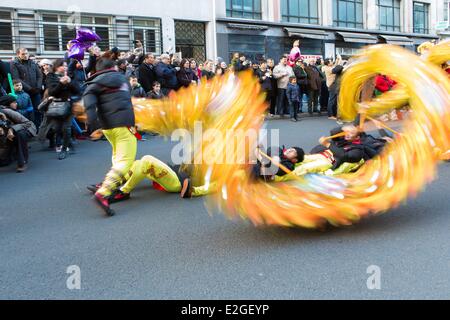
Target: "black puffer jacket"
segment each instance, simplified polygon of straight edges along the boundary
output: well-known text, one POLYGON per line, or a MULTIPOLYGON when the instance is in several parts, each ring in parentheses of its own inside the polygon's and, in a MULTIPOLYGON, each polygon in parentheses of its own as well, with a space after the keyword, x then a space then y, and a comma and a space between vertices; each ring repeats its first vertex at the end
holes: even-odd
POLYGON ((67 84, 61 84, 60 80, 62 76, 54 73, 48 73, 46 80, 46 86, 48 90, 48 95, 60 100, 66 101, 70 99, 74 96, 80 95, 80 90, 78 84, 73 81, 67 84))
POLYGON ((3 87, 4 90, 8 92, 10 92, 7 75, 10 73, 10 64, 0 59, 0 87, 3 87))
POLYGON ((42 86, 43 80, 43 76, 38 65, 34 62, 30 60, 25 61, 15 58, 11 63, 11 72, 13 80, 21 80, 22 82, 24 91, 32 95, 40 92, 42 86))
POLYGON ((133 127, 135 124, 135 118, 131 98, 129 83, 124 75, 112 69, 108 69, 95 74, 87 80, 87 87, 84 93, 83 97, 85 109, 88 117, 88 123, 92 129, 100 128, 107 130, 122 127, 133 127))
POLYGON ((266 92, 267 93, 272 92, 272 77, 268 77, 267 74, 271 72, 268 70, 264 71, 260 69, 257 72, 257 76, 259 79, 259 83, 260 81, 262 91, 266 92))

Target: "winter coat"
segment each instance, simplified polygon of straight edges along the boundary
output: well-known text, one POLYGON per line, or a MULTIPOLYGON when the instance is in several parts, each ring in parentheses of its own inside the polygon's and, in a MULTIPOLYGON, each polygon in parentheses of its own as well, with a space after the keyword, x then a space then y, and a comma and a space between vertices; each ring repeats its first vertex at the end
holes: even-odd
POLYGON ((277 79, 277 87, 280 89, 286 89, 289 82, 289 78, 295 75, 292 68, 291 67, 287 65, 285 66, 281 64, 279 64, 274 68, 273 72, 273 76, 277 79))
POLYGON ((147 97, 147 94, 141 85, 137 85, 137 86, 131 88, 131 96, 137 98, 143 98, 147 97))
POLYGON ((8 81, 8 73, 10 73, 11 72, 10 67, 10 63, 3 61, 0 58, 0 87, 4 87, 3 88, 5 92, 10 92, 10 89, 8 81))
POLYGON ((36 136, 37 132, 36 128, 33 122, 29 120, 20 113, 11 109, 1 106, 0 107, 0 113, 3 113, 8 119, 11 123, 12 123, 11 128, 16 132, 23 130, 27 131, 29 135, 33 137, 36 136))
POLYGON ((203 70, 202 73, 202 77, 206 77, 207 80, 210 80, 214 78, 215 77, 215 73, 211 71, 203 70))
MULTIPOLYGON (((78 85, 75 81, 72 81, 68 84, 62 84, 60 80, 62 76, 58 74, 53 73, 49 73, 46 78, 47 95, 50 97, 54 97, 57 100, 66 101, 71 100, 73 96, 80 96, 80 91, 78 85)), ((67 129, 71 127, 72 123, 72 114, 70 114, 64 118, 47 117, 46 113, 48 106, 44 102, 37 108, 44 113, 44 117, 39 130, 38 136, 38 140, 45 141, 50 131, 56 132, 60 132, 67 129)))
POLYGON ((305 67, 305 72, 307 73, 308 79, 308 88, 311 90, 317 91, 321 89, 322 85, 322 79, 320 73, 316 67, 312 65, 309 65, 305 67))
POLYGON ((154 69, 156 69, 154 65, 149 65, 145 63, 143 63, 138 67, 137 71, 138 77, 138 81, 146 92, 148 92, 152 90, 153 82, 157 81, 156 70, 154 69))
POLYGON ((295 75, 297 79, 297 82, 303 92, 307 92, 306 91, 308 87, 308 77, 306 72, 302 67, 296 66, 293 70, 295 75))
POLYGON ((24 91, 32 95, 39 93, 42 87, 43 80, 43 76, 41 71, 38 65, 34 62, 30 60, 24 61, 16 58, 10 63, 12 78, 15 80, 21 80, 23 87, 24 91))
POLYGON ((336 75, 336 78, 334 82, 329 89, 331 91, 329 92, 334 92, 337 94, 339 94, 341 82, 342 72, 343 74, 344 67, 340 65, 337 65, 337 66, 333 68, 332 73, 336 75))
POLYGON ((272 68, 268 67, 268 71, 269 69, 272 76, 271 78, 272 90, 272 94, 273 98, 276 98, 277 94, 278 86, 278 81, 273 75, 274 68, 272 68))
POLYGON ((148 97, 151 97, 149 98, 157 100, 159 99, 163 99, 164 97, 164 95, 161 90, 158 94, 153 91, 152 91, 148 93, 148 97))
POLYGON ((270 72, 269 70, 264 71, 260 69, 259 68, 257 75, 259 79, 259 81, 261 85, 261 89, 265 92, 270 92, 273 90, 272 85, 272 76, 266 76, 271 73, 270 72))
POLYGON ((198 80, 197 77, 191 69, 189 69, 181 68, 180 71, 177 72, 177 77, 179 85, 185 87, 189 87, 192 83, 192 81, 196 81, 198 80))
POLYGON ((28 112, 33 112, 33 105, 30 97, 26 92, 22 91, 20 92, 16 92, 16 99, 18 107, 18 112, 19 112, 23 115, 28 112))
POLYGON ((60 80, 62 76, 54 73, 47 74, 46 85, 48 91, 48 95, 55 98, 60 100, 65 101, 71 100, 72 96, 76 96, 80 94, 80 90, 77 83, 74 81, 72 81, 68 84, 61 84, 60 80))
POLYGON ((325 74, 327 87, 329 88, 332 86, 336 79, 336 76, 332 71, 334 67, 332 66, 323 66, 322 70, 324 73, 325 74))
POLYGON ((178 89, 178 87, 177 72, 175 68, 162 62, 160 62, 156 67, 156 73, 158 80, 158 82, 160 82, 162 88, 171 89, 178 89))
POLYGON ((100 127, 105 130, 123 127, 133 127, 135 124, 135 119, 133 107, 131 99, 130 86, 126 78, 120 73, 112 69, 108 69, 99 72, 90 77, 87 82, 87 86, 83 96, 84 104, 88 119, 88 123, 92 129, 96 129, 100 127))
POLYGON ((247 70, 251 67, 249 64, 244 65, 244 64, 241 60, 237 60, 236 64, 235 65, 235 72, 239 72, 247 70))
POLYGON ((196 69, 190 69, 193 71, 197 78, 197 81, 202 78, 202 71, 198 68, 194 68, 196 69))
POLYGON ((286 93, 287 97, 289 103, 298 102, 300 102, 300 90, 298 85, 296 84, 289 83, 287 89, 286 93))
POLYGON ((80 89, 81 92, 84 91, 86 79, 86 74, 84 69, 77 69, 76 66, 78 62, 77 60, 73 59, 72 58, 68 66, 68 74, 74 83, 75 82, 80 89))
POLYGON ((87 75, 90 74, 92 75, 96 73, 96 65, 98 57, 94 55, 90 54, 89 56, 88 63, 85 69, 85 71, 87 75))
POLYGON ((340 167, 344 163, 358 163, 365 158, 365 154, 364 150, 365 146, 363 145, 361 140, 351 142, 347 141, 340 141, 338 142, 332 141, 329 149, 333 154, 335 161, 333 164, 333 171, 340 167))

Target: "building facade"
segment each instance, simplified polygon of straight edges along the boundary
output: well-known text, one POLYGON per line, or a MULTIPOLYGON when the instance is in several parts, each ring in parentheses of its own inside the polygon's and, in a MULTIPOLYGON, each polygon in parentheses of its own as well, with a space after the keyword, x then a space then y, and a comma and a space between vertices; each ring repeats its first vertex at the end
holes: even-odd
POLYGON ((401 45, 413 50, 422 42, 449 36, 448 28, 442 28, 442 22, 448 21, 449 0, 197 0, 193 2, 182 0, 153 0, 147 3, 127 1, 116 2, 84 0, 68 1, 2 0, 0 4, 0 58, 11 57, 18 47, 27 47, 30 52, 43 57, 59 57, 66 51, 66 43, 75 37, 76 27, 82 26, 94 29, 103 39, 98 45, 103 49, 117 47, 121 50, 131 50, 136 40, 142 41, 147 51, 157 54, 164 52, 181 52, 186 57, 193 57, 200 61, 221 57, 229 62, 232 52, 245 53, 253 62, 267 57, 277 59, 283 54, 290 51, 293 40, 300 39, 304 55, 318 55, 331 58, 337 53, 348 57, 366 44, 389 43, 401 45), (435 30, 439 23, 441 29, 435 30))
POLYGON ((300 39, 303 55, 318 55, 324 57, 334 57, 337 53, 347 57, 354 54, 365 45, 381 43, 389 43, 403 46, 414 51, 420 43, 440 38, 435 29, 437 21, 444 21, 444 0, 254 0, 227 0, 217 1, 217 20, 218 54, 228 58, 235 52, 244 52, 253 62, 266 57, 277 59, 283 54, 291 51, 293 40, 300 39))
POLYGON ((214 51, 216 39, 213 27, 215 2, 208 0, 196 0, 195 5, 191 2, 183 0, 153 0, 148 2, 130 1, 120 1, 116 2, 84 0, 71 1, 67 0, 51 1, 19 0, 1 0, 0 5, 0 57, 10 57, 18 47, 27 47, 30 52, 40 56, 49 57, 60 57, 66 49, 66 43, 75 37, 76 27, 80 26, 92 28, 101 36, 102 40, 98 45, 103 49, 117 47, 121 50, 128 50, 134 48, 134 41, 139 40, 143 42, 147 52, 158 54, 168 51, 173 52, 182 52, 186 56, 190 56, 200 60, 217 55, 214 51))

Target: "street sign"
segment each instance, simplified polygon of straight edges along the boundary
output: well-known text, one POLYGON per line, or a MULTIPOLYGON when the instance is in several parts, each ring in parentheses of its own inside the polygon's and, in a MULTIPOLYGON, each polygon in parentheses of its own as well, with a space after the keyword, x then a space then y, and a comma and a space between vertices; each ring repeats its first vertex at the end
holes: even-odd
POLYGON ((440 21, 436 23, 435 29, 438 30, 444 30, 448 28, 449 26, 449 22, 447 21, 440 21))

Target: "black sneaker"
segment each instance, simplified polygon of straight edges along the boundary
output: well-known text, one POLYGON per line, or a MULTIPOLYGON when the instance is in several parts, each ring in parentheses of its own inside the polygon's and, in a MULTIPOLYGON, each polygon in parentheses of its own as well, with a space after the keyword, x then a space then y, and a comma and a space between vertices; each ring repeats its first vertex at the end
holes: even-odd
POLYGON ((27 165, 25 164, 21 166, 17 166, 16 172, 19 173, 24 173, 27 169, 27 165))
POLYGON ((183 199, 187 199, 192 198, 192 184, 190 179, 188 178, 183 181, 183 184, 181 192, 181 196, 183 199))
POLYGON ((58 158, 59 160, 63 160, 67 158, 68 153, 68 149, 67 151, 68 148, 62 148, 61 151, 58 152, 57 155, 58 153, 58 158))
POLYGON ((93 198, 95 202, 105 213, 108 217, 111 217, 115 215, 115 213, 110 207, 110 203, 109 198, 103 196, 97 193, 96 193, 93 198))
POLYGON ((116 203, 124 201, 129 200, 131 197, 129 193, 125 193, 120 190, 118 190, 110 197, 109 202, 112 203, 116 203))
POLYGON ((100 182, 99 184, 87 186, 87 189, 94 194, 101 188, 102 184, 100 182))

